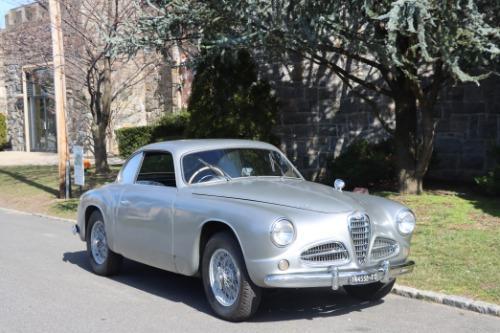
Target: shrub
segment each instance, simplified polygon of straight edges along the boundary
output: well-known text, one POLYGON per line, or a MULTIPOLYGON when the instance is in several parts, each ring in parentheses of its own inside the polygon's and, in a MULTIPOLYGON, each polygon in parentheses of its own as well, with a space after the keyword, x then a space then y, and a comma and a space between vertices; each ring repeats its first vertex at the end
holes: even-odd
POLYGON ((119 153, 123 158, 127 158, 131 154, 140 147, 150 143, 169 140, 184 138, 189 115, 185 111, 180 113, 164 115, 156 124, 152 125, 118 129, 116 133, 118 143, 119 153))
POLYGON ((159 119, 159 120, 155 126, 153 126, 153 131, 152 135, 153 142, 163 141, 177 139, 181 139, 186 137, 186 128, 189 121, 189 114, 185 110, 178 113, 171 113, 166 115, 159 119))
POLYGON ((490 195, 500 195, 500 146, 492 148, 491 152, 496 162, 495 166, 487 175, 476 177, 474 179, 476 183, 483 192, 490 195))
POLYGON ((7 132, 6 119, 5 115, 4 115, 0 113, 0 150, 3 150, 7 144, 7 132))
POLYGON ((327 164, 327 180, 328 184, 333 184, 333 180, 337 178, 343 179, 349 189, 356 187, 372 187, 383 188, 394 185, 396 178, 396 167, 394 153, 394 145, 392 139, 378 143, 370 143, 365 140, 357 140, 350 145, 340 156, 335 159, 330 159, 327 164))
POLYGON ((276 137, 272 135, 272 130, 277 121, 278 105, 276 98, 271 92, 271 88, 268 82, 258 79, 257 67, 249 52, 244 50, 233 51, 229 50, 224 50, 214 55, 206 55, 196 68, 196 73, 193 83, 188 110, 190 115, 187 133, 190 137, 199 138, 242 138, 268 141, 276 143, 276 137))
POLYGON ((140 127, 123 128, 115 131, 118 143, 119 152, 122 157, 126 158, 136 150, 142 146, 152 142, 152 138, 153 126, 138 126, 140 127))

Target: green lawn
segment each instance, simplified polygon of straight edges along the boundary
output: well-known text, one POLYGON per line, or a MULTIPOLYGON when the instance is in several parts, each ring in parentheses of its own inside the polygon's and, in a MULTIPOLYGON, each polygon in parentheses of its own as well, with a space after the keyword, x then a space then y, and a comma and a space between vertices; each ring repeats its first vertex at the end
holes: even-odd
MULTIPOLYGON (((58 193, 58 171, 57 166, 22 166, 18 167, 0 167, 0 207, 6 207, 20 210, 53 215, 68 218, 75 218, 80 192, 79 187, 73 188, 72 195, 73 199, 67 201, 58 199, 56 197, 58 193)), ((110 175, 96 175, 93 169, 90 169, 85 178, 86 185, 82 191, 114 181, 120 167, 112 166, 110 175)))
POLYGON ((404 196, 393 194, 383 193, 390 198, 403 203, 413 209, 417 217, 417 226, 412 241, 411 258, 415 260, 417 265, 413 273, 398 279, 398 283, 423 289, 432 290, 449 294, 456 294, 500 304, 500 198, 489 198, 463 193, 439 191, 432 191, 420 196, 412 195, 404 196))
MULTIPOLYGON (((413 238, 411 258, 418 262, 414 272, 398 280, 400 284, 451 294, 456 294, 500 304, 500 198, 491 198, 453 191, 432 191, 420 196, 403 196, 387 192, 378 194, 403 203, 412 208, 417 216, 417 227, 413 238)), ((78 199, 67 201, 56 199, 57 189, 57 167, 47 166, 18 167, 0 168, 0 206, 21 210, 48 214, 64 217, 75 218, 78 199)), ((105 176, 97 176, 91 171, 86 178, 87 185, 85 190, 114 180, 119 167, 113 167, 112 173, 105 176)), ((76 198, 80 192, 74 188, 73 194, 76 198)))

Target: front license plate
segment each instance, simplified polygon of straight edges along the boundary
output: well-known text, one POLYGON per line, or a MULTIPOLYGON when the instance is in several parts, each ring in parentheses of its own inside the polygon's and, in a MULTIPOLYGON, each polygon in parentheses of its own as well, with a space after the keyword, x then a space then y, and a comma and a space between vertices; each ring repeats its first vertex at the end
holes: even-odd
POLYGON ((376 273, 372 273, 370 274, 366 274, 354 276, 350 278, 350 284, 365 284, 377 281, 379 280, 378 278, 378 274, 376 273))

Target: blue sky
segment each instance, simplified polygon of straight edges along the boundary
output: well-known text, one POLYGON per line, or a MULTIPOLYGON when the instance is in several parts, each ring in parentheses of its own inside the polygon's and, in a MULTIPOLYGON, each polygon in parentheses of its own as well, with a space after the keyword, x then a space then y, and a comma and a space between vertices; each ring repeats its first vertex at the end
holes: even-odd
POLYGON ((7 12, 11 9, 17 7, 26 3, 33 2, 32 0, 0 0, 0 28, 4 28, 5 26, 4 17, 7 12))

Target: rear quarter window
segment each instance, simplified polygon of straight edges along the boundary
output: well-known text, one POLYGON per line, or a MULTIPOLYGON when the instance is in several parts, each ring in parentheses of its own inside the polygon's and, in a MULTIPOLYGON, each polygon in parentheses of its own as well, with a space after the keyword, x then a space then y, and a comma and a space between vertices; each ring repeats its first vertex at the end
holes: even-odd
POLYGON ((130 184, 134 183, 136 175, 137 175, 138 169, 141 163, 143 153, 138 153, 129 159, 126 163, 122 168, 119 174, 117 179, 118 183, 126 184, 130 184))

